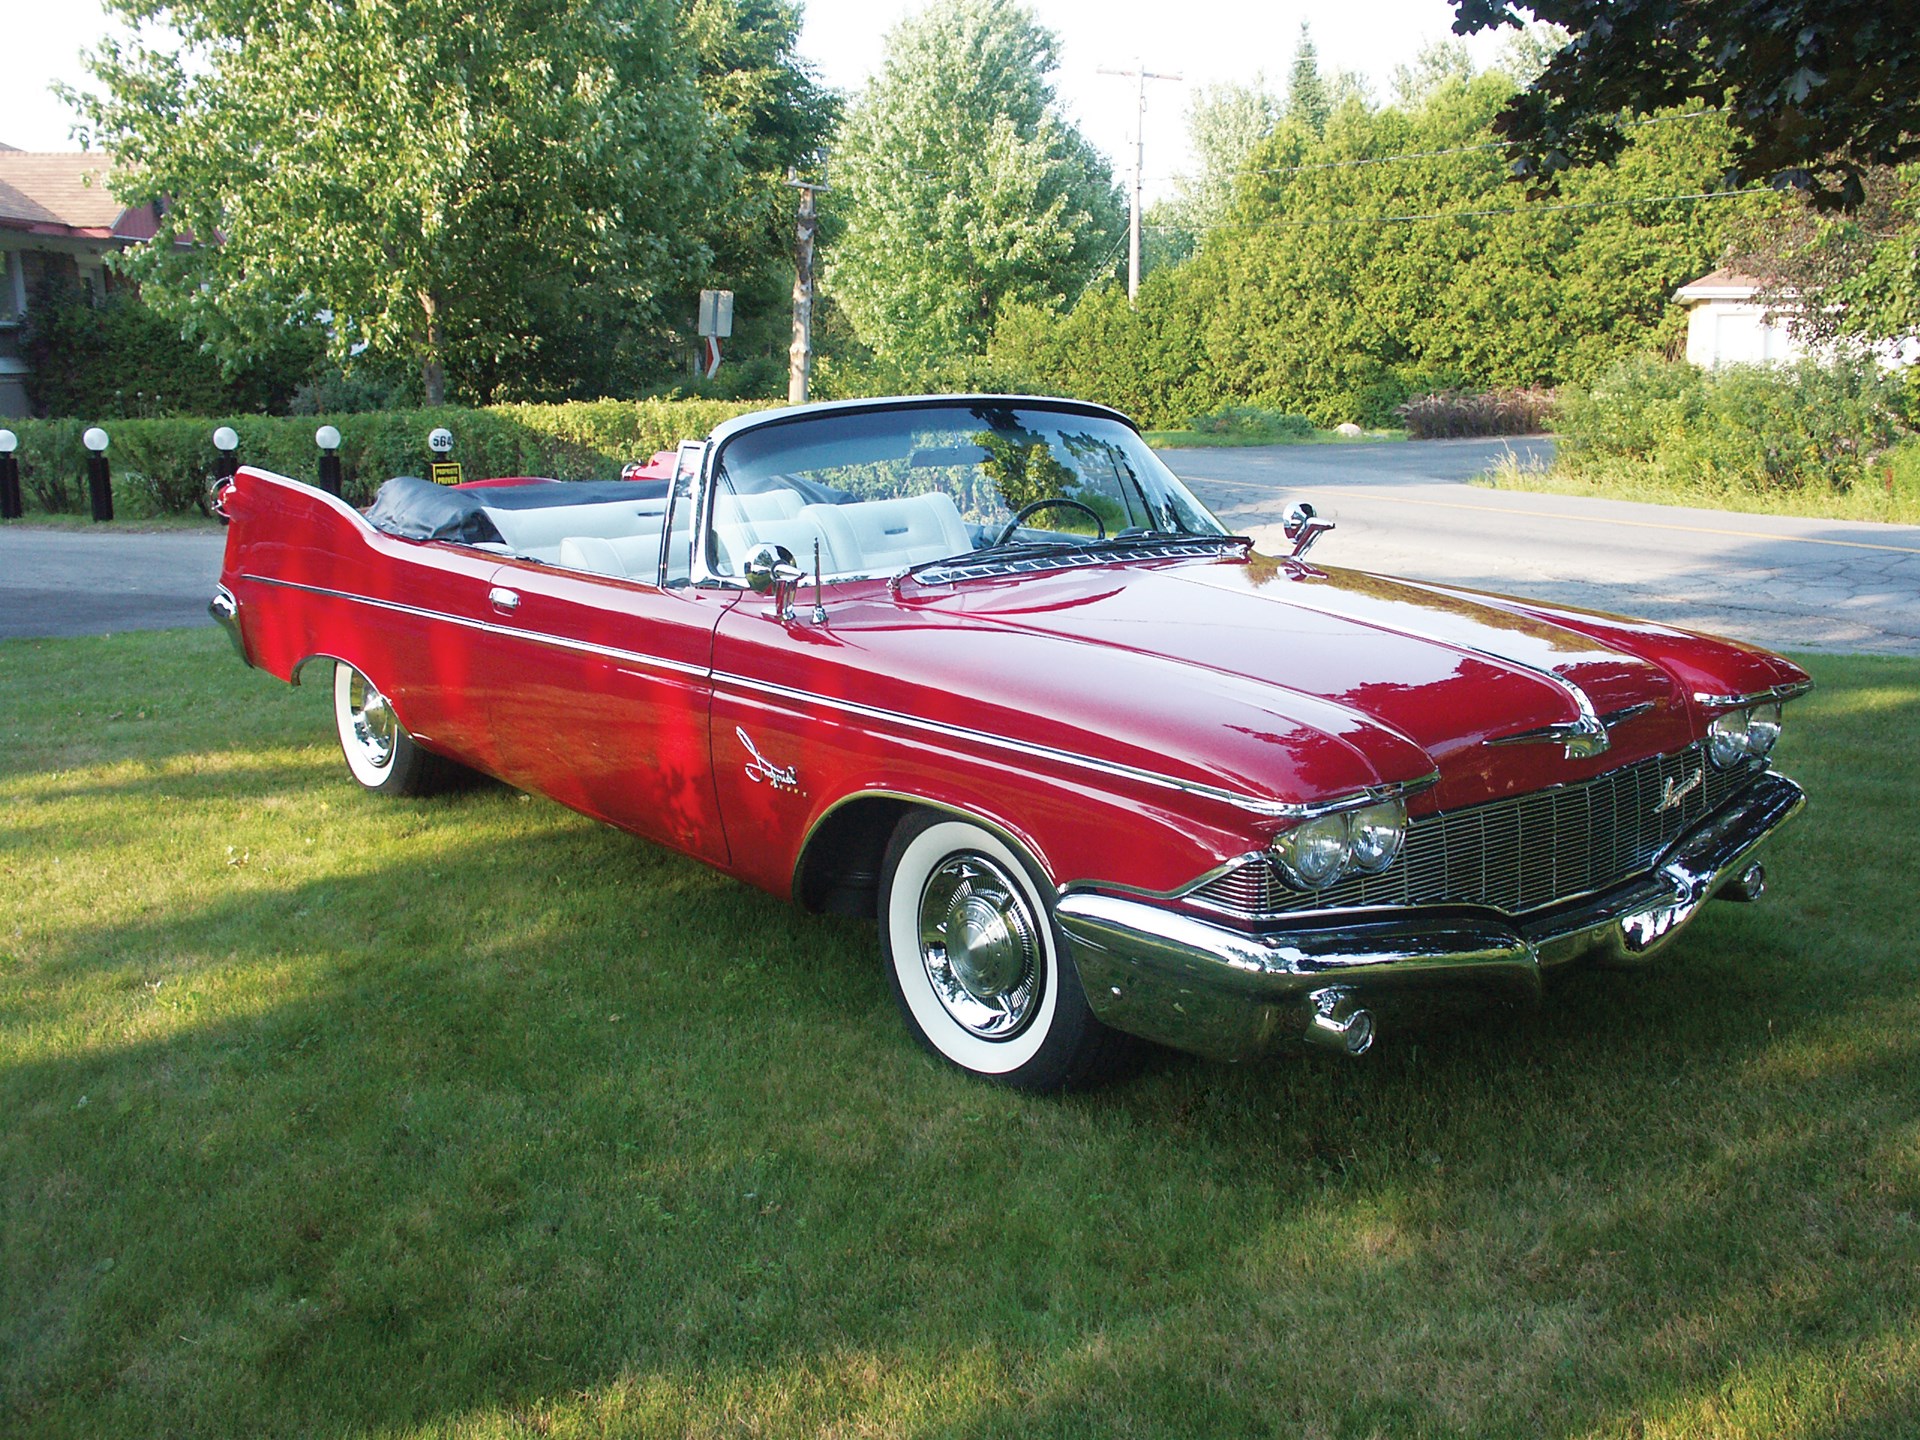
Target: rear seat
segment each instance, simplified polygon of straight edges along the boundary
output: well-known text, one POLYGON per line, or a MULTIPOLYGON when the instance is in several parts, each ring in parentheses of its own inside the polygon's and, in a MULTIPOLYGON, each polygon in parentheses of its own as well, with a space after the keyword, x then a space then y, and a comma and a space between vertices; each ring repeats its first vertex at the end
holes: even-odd
POLYGON ((652 583, 657 583, 661 548, 660 532, 657 525, 650 533, 617 538, 589 536, 569 536, 560 540, 554 562, 563 568, 652 583))
POLYGON ((483 508, 512 553, 559 564, 559 550, 564 539, 582 537, 617 539, 651 534, 656 557, 660 546, 658 537, 665 501, 661 498, 529 509, 483 508))

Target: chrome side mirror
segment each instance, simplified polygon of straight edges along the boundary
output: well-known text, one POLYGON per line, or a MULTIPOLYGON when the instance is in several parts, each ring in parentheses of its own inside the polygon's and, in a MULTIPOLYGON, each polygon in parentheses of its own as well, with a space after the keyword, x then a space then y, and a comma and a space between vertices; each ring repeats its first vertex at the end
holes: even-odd
POLYGON ((744 562, 743 571, 748 585, 756 594, 772 594, 776 612, 782 620, 794 618, 792 602, 797 586, 804 575, 790 550, 783 546, 763 543, 750 552, 744 562))
POLYGON ((1293 544, 1292 558, 1302 557, 1320 535, 1335 528, 1335 522, 1318 518, 1314 508, 1309 502, 1299 501, 1290 505, 1284 513, 1282 524, 1283 532, 1293 544))

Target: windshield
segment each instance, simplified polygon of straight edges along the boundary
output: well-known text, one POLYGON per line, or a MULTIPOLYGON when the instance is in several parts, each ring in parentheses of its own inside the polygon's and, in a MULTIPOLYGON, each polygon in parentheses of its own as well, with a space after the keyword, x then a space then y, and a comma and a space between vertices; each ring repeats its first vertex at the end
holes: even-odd
POLYGON ((823 578, 879 575, 987 549, 1026 511, 1005 544, 1083 546, 1120 538, 1135 543, 1157 536, 1218 536, 1226 533, 1129 426, 1105 417, 1043 407, 975 402, 824 415, 747 431, 728 442, 716 465, 710 564, 717 575, 741 575, 747 556, 764 543, 784 547, 810 572, 817 547, 823 578))

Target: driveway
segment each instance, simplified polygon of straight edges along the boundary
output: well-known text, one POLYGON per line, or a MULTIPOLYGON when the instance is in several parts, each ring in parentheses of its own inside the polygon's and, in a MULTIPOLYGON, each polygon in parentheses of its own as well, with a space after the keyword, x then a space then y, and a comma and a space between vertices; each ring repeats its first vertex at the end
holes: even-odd
POLYGON ((224 546, 224 531, 136 533, 106 525, 94 530, 57 530, 21 525, 0 526, 0 638, 83 635, 212 623, 206 607, 216 585, 224 546))
MULTIPOLYGON (((1524 595, 1699 627, 1780 648, 1920 655, 1920 528, 1749 515, 1479 488, 1464 484, 1509 451, 1525 465, 1551 460, 1550 439, 1291 446, 1163 452, 1168 462, 1226 522, 1253 535, 1268 554, 1288 552, 1278 522, 1288 502, 1305 498, 1340 525, 1311 552, 1314 561, 1524 595)), ((0 526, 0 639, 204 624, 224 545, 221 532, 136 533, 108 526, 82 531, 0 526)))
POLYGON ((1635 615, 1722 633, 1776 648, 1920 655, 1920 527, 1777 517, 1481 488, 1464 484, 1510 449, 1524 465, 1552 459, 1550 439, 1483 440, 1168 451, 1162 457, 1220 517, 1276 555, 1291 548, 1277 526, 1287 504, 1303 498, 1340 527, 1316 542, 1313 560, 1635 615))

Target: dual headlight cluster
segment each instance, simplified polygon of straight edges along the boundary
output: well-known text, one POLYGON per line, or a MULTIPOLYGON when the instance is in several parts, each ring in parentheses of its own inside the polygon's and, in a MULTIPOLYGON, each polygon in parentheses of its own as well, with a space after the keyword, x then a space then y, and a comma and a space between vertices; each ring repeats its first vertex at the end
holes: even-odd
POLYGON ((1723 769, 1731 768, 1750 758, 1763 758, 1769 753, 1778 739, 1782 728, 1782 706, 1777 703, 1768 703, 1720 714, 1710 723, 1707 740, 1709 757, 1716 766, 1723 769))
POLYGON ((1299 889, 1319 890, 1353 873, 1377 874, 1389 868, 1405 844, 1407 813, 1404 801, 1392 799, 1357 809, 1319 816, 1304 821, 1274 838, 1269 851, 1285 882, 1299 889))

